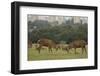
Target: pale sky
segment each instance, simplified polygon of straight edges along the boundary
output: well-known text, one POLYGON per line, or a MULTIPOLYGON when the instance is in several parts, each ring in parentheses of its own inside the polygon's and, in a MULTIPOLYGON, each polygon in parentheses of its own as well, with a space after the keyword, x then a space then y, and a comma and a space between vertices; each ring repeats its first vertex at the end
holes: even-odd
POLYGON ((28 21, 32 21, 32 22, 36 20, 47 20, 51 22, 54 21, 58 21, 59 22, 60 20, 60 23, 66 21, 66 20, 70 20, 74 18, 75 20, 76 19, 82 20, 84 22, 82 23, 87 23, 88 22, 88 18, 86 17, 76 16, 52 16, 40 15, 35 15, 29 14, 28 17, 28 21), (77 17, 75 18, 73 17, 77 17))

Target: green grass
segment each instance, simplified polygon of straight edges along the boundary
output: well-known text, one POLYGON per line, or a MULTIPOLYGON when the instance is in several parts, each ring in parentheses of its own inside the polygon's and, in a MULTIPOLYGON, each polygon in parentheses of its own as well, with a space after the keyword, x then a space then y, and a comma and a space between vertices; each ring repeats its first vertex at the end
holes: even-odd
POLYGON ((57 52, 54 48, 52 52, 49 52, 48 49, 41 49, 40 55, 38 52, 35 48, 28 48, 28 61, 41 60, 55 60, 59 59, 57 60, 64 59, 79 59, 88 58, 88 54, 84 52, 82 55, 82 50, 79 48, 77 48, 77 54, 74 53, 74 49, 70 50, 70 53, 66 53, 68 52, 64 50, 60 50, 60 48, 57 52))

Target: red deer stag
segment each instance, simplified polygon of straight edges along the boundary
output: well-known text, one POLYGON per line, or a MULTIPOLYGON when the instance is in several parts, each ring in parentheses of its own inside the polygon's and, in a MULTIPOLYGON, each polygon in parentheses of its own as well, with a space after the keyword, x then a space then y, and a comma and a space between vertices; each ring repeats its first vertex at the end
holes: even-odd
POLYGON ((56 44, 53 40, 45 38, 41 38, 43 39, 39 39, 37 42, 39 45, 38 49, 37 47, 39 54, 41 49, 43 46, 49 47, 48 48, 50 53, 50 50, 52 53, 52 48, 56 48, 56 44))
POLYGON ((82 48, 82 55, 84 51, 87 52, 86 49, 86 42, 83 40, 76 40, 72 42, 68 44, 68 45, 66 49, 69 53, 70 48, 71 49, 74 48, 75 50, 75 54, 77 54, 76 49, 77 48, 82 48))

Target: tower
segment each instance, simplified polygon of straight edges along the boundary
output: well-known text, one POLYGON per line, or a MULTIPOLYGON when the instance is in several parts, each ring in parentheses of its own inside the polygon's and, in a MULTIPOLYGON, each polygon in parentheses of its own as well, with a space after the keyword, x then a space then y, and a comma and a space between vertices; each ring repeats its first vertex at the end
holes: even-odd
POLYGON ((74 24, 81 23, 80 17, 78 16, 74 16, 73 19, 74 24))

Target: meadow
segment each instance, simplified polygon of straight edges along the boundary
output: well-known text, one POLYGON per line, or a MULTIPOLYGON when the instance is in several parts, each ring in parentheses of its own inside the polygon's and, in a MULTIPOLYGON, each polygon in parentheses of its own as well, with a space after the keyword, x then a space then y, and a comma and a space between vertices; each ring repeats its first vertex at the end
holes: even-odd
POLYGON ((28 56, 27 54, 28 58, 28 61, 32 61, 41 60, 55 60, 68 59, 81 59, 88 58, 88 50, 87 53, 85 52, 84 51, 82 55, 82 50, 83 49, 79 48, 76 49, 77 53, 78 54, 73 53, 75 52, 74 49, 71 49, 69 53, 65 50, 58 49, 58 50, 57 52, 54 48, 51 53, 50 51, 49 53, 48 48, 45 48, 41 49, 41 51, 39 55, 38 50, 33 47, 32 48, 28 48, 28 56))

